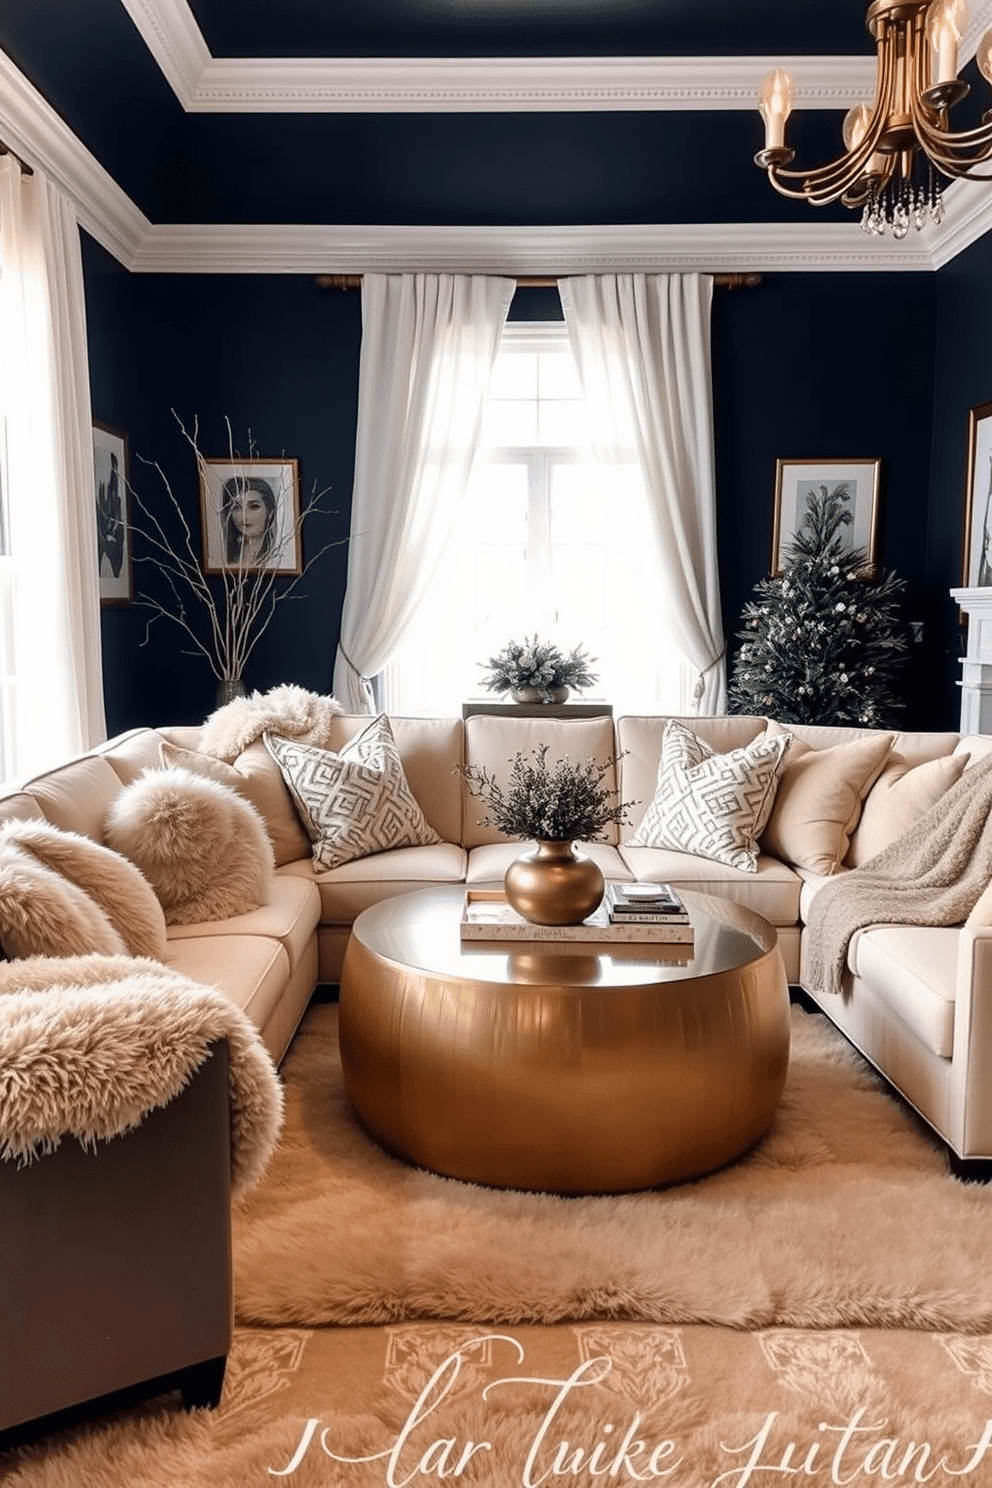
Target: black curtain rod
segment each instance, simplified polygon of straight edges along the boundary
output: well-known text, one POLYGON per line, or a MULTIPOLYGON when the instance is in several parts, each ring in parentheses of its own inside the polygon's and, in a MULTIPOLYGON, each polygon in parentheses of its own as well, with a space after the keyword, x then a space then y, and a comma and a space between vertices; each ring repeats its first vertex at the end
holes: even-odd
POLYGON ((33 168, 26 162, 13 150, 1 140, 0 142, 0 154, 9 154, 18 164, 20 168, 21 174, 29 176, 33 175, 33 168))
MULTIPOLYGON (((718 273, 713 276, 714 286, 730 289, 751 288, 761 284, 762 276, 757 273, 718 273)), ((358 274, 321 274, 316 276, 316 282, 320 288, 347 290, 361 288, 362 276, 358 274)), ((516 276, 517 287, 557 287, 558 277, 546 276, 516 276)))

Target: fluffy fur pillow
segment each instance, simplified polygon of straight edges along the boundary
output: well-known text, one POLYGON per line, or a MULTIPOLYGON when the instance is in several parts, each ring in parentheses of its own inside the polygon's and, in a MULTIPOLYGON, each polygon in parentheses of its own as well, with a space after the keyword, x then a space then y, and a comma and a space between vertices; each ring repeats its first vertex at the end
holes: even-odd
POLYGON ((0 833, 0 845, 11 844, 24 853, 32 855, 41 865, 69 881, 96 903, 120 937, 127 951, 133 955, 162 961, 166 951, 166 927, 162 908, 151 886, 136 867, 125 857, 83 835, 60 830, 45 821, 10 822, 0 833))
POLYGON ((227 785, 250 802, 262 817, 273 845, 276 866, 308 858, 311 851, 310 840, 300 820, 291 794, 275 761, 261 739, 250 744, 231 765, 202 752, 182 748, 163 740, 160 749, 163 768, 180 767, 227 785))
POLYGON ((123 956, 128 951, 124 941, 101 907, 73 882, 48 868, 30 853, 20 850, 13 842, 0 840, 0 943, 9 960, 33 956, 60 957, 97 953, 123 956))
POLYGON ((254 910, 269 899, 274 871, 273 849, 261 818, 252 806, 227 786, 180 768, 148 771, 121 792, 108 811, 105 827, 106 841, 136 864, 155 890, 169 924, 186 924, 224 919, 254 910))

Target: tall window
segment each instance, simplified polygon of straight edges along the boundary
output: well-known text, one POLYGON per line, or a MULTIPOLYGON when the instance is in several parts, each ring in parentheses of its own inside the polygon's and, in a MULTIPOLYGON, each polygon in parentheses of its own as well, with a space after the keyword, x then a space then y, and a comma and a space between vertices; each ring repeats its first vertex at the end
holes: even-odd
POLYGON ((657 602, 658 547, 635 451, 619 472, 603 472, 591 458, 584 435, 585 413, 578 375, 564 323, 508 323, 501 344, 483 420, 481 443, 458 525, 428 597, 382 679, 382 705, 395 714, 458 714, 463 701, 486 696, 480 664, 510 640, 537 633, 568 650, 581 643, 592 656, 599 681, 582 699, 611 701, 615 712, 655 712, 673 696, 674 676, 657 602))

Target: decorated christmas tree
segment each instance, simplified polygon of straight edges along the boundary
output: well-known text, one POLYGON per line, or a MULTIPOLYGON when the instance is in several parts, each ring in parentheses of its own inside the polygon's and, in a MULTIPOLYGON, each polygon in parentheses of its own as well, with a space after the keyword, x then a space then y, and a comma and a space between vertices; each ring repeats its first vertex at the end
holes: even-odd
POLYGON ((738 651, 728 692, 728 712, 770 716, 781 722, 890 727, 902 704, 894 685, 907 653, 906 628, 901 616, 901 598, 906 582, 888 571, 872 575, 863 549, 844 548, 842 532, 852 521, 846 484, 807 495, 807 510, 792 542, 785 547, 783 574, 760 580, 743 612, 738 651))

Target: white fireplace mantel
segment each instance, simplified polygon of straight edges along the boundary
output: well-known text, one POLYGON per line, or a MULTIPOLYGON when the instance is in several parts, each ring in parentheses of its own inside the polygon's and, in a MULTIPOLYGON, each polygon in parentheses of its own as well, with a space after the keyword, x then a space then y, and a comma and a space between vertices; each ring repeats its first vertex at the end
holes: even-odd
POLYGON ((960 733, 992 733, 992 588, 964 588, 950 590, 951 596, 968 617, 967 650, 962 662, 963 674, 959 684, 962 689, 960 733))

